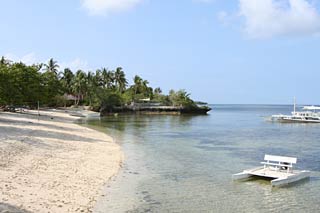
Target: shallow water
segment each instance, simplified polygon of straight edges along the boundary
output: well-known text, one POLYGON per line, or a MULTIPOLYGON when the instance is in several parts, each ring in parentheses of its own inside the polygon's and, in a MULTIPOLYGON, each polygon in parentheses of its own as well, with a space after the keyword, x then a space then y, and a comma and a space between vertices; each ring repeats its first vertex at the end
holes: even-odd
POLYGON ((208 116, 185 116, 145 115, 109 117, 101 119, 86 120, 88 124, 100 129, 113 136, 122 146, 126 157, 124 166, 120 173, 105 189, 105 195, 98 202, 94 212, 285 212, 318 212, 320 208, 320 124, 283 124, 266 121, 263 117, 279 113, 290 114, 292 106, 262 105, 215 105, 208 116), (297 168, 312 170, 312 177, 308 180, 287 187, 277 188, 272 188, 267 180, 256 179, 243 182, 235 182, 231 181, 231 175, 248 168, 257 166, 266 153, 276 155, 295 156, 299 158, 297 168))

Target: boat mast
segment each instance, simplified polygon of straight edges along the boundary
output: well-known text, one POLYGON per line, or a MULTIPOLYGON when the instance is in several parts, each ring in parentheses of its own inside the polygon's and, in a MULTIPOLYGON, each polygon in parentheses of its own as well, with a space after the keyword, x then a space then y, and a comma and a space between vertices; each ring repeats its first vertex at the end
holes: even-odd
POLYGON ((296 111, 296 98, 294 96, 294 115, 296 111))

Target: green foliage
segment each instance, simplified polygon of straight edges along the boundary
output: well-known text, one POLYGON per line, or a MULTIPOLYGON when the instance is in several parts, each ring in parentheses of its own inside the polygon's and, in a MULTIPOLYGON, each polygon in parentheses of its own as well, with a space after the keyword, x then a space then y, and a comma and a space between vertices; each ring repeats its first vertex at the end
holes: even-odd
POLYGON ((76 99, 75 104, 77 106, 83 98, 86 93, 88 88, 87 81, 87 76, 85 72, 81 70, 78 70, 72 81, 72 90, 73 94, 77 97, 77 101, 76 99))
POLYGON ((62 95, 58 95, 53 98, 54 102, 54 105, 57 107, 66 107, 68 103, 68 100, 62 95))
POLYGON ((127 81, 125 77, 125 73, 123 71, 121 67, 118 67, 114 73, 114 78, 115 86, 120 93, 123 93, 125 90, 128 82, 127 81))
POLYGON ((116 107, 120 107, 124 104, 124 100, 122 94, 116 91, 108 91, 110 92, 105 92, 102 98, 101 102, 101 106, 103 110, 109 112, 113 112, 114 108, 116 107))
POLYGON ((55 97, 58 95, 62 95, 63 91, 61 89, 61 84, 57 76, 54 72, 46 71, 41 76, 41 80, 42 90, 39 94, 41 95, 41 103, 50 106, 55 106, 56 100, 55 102, 55 97))
POLYGON ((150 98, 152 99, 153 95, 153 89, 147 85, 150 83, 146 80, 143 80, 140 76, 136 75, 133 80, 134 80, 134 86, 133 84, 130 88, 133 92, 132 100, 134 101, 138 101, 139 99, 150 98))
POLYGON ((176 106, 180 106, 189 108, 196 107, 196 105, 192 99, 190 98, 190 94, 188 93, 184 90, 180 90, 176 92, 174 90, 170 90, 169 95, 169 99, 172 105, 176 106))
POLYGON ((162 91, 160 87, 154 89, 154 94, 158 94, 158 95, 162 93, 162 91))
POLYGON ((115 70, 109 70, 106 68, 99 69, 94 72, 79 70, 75 73, 67 67, 60 73, 58 63, 51 58, 47 64, 37 64, 30 66, 21 63, 14 63, 2 57, 0 59, 0 105, 21 105, 36 106, 38 101, 41 105, 52 106, 67 106, 73 101, 75 105, 84 104, 88 105, 95 110, 102 108, 112 111, 113 107, 122 107, 136 101, 143 99, 149 99, 154 103, 159 103, 163 105, 170 105, 188 107, 193 107, 197 105, 191 100, 190 95, 186 91, 182 90, 177 91, 171 90, 169 95, 164 95, 159 87, 155 89, 149 86, 149 82, 136 75, 133 80, 133 85, 129 86, 124 72, 122 68, 118 66, 115 70))
POLYGON ((124 104, 131 104, 132 100, 133 100, 134 92, 131 88, 127 89, 122 95, 122 96, 124 104))
POLYGON ((155 102, 157 102, 161 104, 161 105, 170 106, 168 105, 173 105, 171 101, 170 100, 168 95, 159 94, 155 93, 153 99, 151 99, 155 102))
POLYGON ((22 63, 6 64, 1 63, 0 68, 0 99, 2 104, 28 105, 35 105, 37 101, 34 100, 40 100, 42 90, 41 79, 41 75, 38 71, 35 66, 27 66, 22 63))
POLYGON ((54 61, 52 57, 48 62, 49 63, 44 65, 46 73, 47 72, 51 72, 55 74, 56 75, 58 75, 59 64, 58 66, 57 61, 54 61))
POLYGON ((63 92, 69 94, 73 93, 72 92, 72 81, 74 77, 74 75, 72 71, 68 68, 65 68, 62 74, 62 76, 60 80, 63 92))

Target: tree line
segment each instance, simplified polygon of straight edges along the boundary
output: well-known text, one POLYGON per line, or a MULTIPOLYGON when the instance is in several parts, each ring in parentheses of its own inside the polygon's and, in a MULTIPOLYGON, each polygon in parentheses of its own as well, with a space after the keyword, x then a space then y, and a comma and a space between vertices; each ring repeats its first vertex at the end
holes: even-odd
POLYGON ((146 99, 158 103, 162 105, 191 107, 196 105, 185 90, 177 90, 179 91, 170 90, 168 95, 162 94, 161 87, 153 88, 149 86, 149 82, 137 75, 133 78, 133 84, 129 85, 124 71, 120 66, 113 70, 105 68, 98 69, 94 72, 90 71, 78 70, 75 72, 68 68, 61 70, 57 62, 51 58, 46 64, 38 63, 40 64, 27 65, 21 62, 13 62, 1 56, 0 63, 0 106, 5 106, 10 105, 36 107, 39 102, 42 106, 57 107, 75 105, 88 105, 94 110, 99 110, 102 106, 107 107, 122 106, 134 103, 146 99))

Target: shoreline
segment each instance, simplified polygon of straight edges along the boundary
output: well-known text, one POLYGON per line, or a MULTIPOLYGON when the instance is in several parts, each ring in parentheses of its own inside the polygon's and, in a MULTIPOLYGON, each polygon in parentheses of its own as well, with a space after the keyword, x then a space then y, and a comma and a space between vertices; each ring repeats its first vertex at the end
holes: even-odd
POLYGON ((159 106, 141 105, 142 104, 135 106, 136 105, 131 106, 117 107, 113 107, 109 109, 103 109, 100 111, 100 115, 103 116, 116 113, 129 114, 146 114, 165 115, 207 115, 208 112, 211 111, 211 108, 207 106, 201 106, 203 107, 196 106, 192 107, 172 106, 159 106))
POLYGON ((19 212, 91 212, 104 187, 119 171, 124 157, 121 148, 111 137, 106 134, 80 125, 74 122, 80 118, 95 114, 88 111, 50 110, 40 111, 40 117, 37 111, 29 110, 22 113, 10 113, 0 112, 0 187, 1 191, 0 202, 0 211, 9 210, 19 212))

